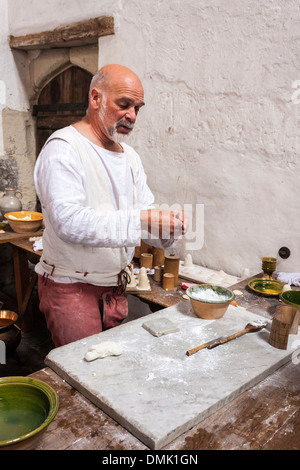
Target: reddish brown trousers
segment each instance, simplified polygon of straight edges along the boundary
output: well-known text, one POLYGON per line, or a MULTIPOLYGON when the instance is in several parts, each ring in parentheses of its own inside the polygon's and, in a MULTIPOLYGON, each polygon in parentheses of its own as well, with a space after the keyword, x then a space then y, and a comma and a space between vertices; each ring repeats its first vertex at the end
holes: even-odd
POLYGON ((103 287, 81 282, 69 283, 60 283, 52 281, 45 276, 38 275, 38 289, 40 304, 40 310, 45 316, 48 328, 51 333, 53 341, 56 347, 75 341, 100 332, 119 325, 128 316, 128 303, 125 295, 119 294, 111 287, 103 287))

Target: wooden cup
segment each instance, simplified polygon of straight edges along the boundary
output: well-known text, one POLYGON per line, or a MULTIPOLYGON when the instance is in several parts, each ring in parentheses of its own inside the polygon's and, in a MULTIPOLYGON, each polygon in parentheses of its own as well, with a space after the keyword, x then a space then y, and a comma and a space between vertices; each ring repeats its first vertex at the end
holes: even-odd
POLYGON ((151 269, 153 265, 153 255, 150 253, 141 253, 140 258, 140 266, 143 267, 151 269))
POLYGON ((174 274, 170 273, 165 273, 163 276, 163 289, 168 290, 173 290, 175 285, 175 278, 174 274))
POLYGON ((300 309, 295 308, 291 306, 285 305, 281 305, 277 307, 276 312, 273 318, 272 323, 269 339, 269 343, 274 347, 280 349, 287 349, 289 334, 297 334, 298 330, 298 321, 300 313, 300 309))
POLYGON ((158 282, 161 282, 162 281, 163 267, 161 266, 154 266, 154 280, 158 282))
POLYGON ((153 257, 153 266, 162 266, 164 263, 164 256, 165 258, 164 250, 159 248, 153 247, 151 253, 152 251, 153 257))
POLYGON ((164 261, 164 273, 172 273, 174 276, 174 285, 176 286, 178 285, 179 269, 180 258, 172 254, 168 255, 166 255, 164 261))

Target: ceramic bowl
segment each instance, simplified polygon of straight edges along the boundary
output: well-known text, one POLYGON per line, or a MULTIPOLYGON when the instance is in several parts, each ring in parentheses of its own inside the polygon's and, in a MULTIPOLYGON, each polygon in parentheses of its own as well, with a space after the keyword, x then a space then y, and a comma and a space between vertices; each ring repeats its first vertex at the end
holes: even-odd
POLYGON ((234 293, 227 289, 220 286, 216 286, 207 284, 198 285, 189 287, 186 292, 190 299, 192 307, 195 313, 199 318, 208 319, 217 319, 223 317, 228 308, 229 304, 233 301, 235 297, 234 293))
POLYGON ((54 390, 45 382, 28 377, 5 377, 0 379, 0 450, 3 449, 13 450, 18 449, 30 449, 35 445, 41 434, 54 419, 58 410, 58 397, 54 390))
POLYGON ((40 229, 42 225, 43 221, 43 217, 42 213, 38 212, 30 211, 18 211, 16 212, 11 212, 4 214, 4 215, 13 231, 17 233, 25 233, 34 232, 40 229))
POLYGON ((280 299, 285 303, 294 307, 300 308, 300 290, 289 290, 280 294, 280 299))
POLYGON ((281 293, 284 286, 284 283, 274 279, 256 278, 251 280, 250 280, 248 284, 248 287, 255 292, 261 294, 268 296, 277 296, 281 293))

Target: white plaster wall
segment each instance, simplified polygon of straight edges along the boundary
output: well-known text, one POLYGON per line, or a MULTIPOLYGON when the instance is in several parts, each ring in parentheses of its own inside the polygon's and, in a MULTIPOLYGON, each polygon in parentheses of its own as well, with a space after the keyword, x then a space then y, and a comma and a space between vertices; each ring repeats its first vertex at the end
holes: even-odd
POLYGON ((9 9, 10 3, 6 0, 0 0, 0 55, 1 59, 0 80, 5 84, 1 86, 5 89, 4 95, 5 97, 5 103, 1 102, 1 106, 6 106, 10 108, 22 111, 28 109, 28 99, 26 93, 26 83, 28 83, 28 74, 26 68, 27 55, 23 52, 17 51, 12 51, 9 46, 9 42, 8 37, 10 33, 9 28, 9 9))
MULTIPOLYGON (((256 272, 260 270, 260 256, 276 256, 281 245, 291 248, 291 258, 279 263, 279 270, 300 272, 299 126, 300 105, 295 82, 300 79, 299 4, 296 0, 263 0, 255 2, 251 0, 151 0, 147 2, 140 0, 71 0, 30 0, 30 8, 24 8, 24 0, 9 0, 8 21, 10 34, 20 35, 47 30, 67 23, 104 15, 114 15, 116 35, 99 39, 99 66, 113 62, 123 63, 136 71, 144 82, 146 105, 141 112, 131 142, 139 152, 144 163, 149 183, 159 203, 191 204, 195 210, 196 204, 205 204, 204 243, 202 248, 191 251, 195 262, 238 275, 247 267, 256 272)), ((19 84, 20 69, 9 63, 14 78, 9 86, 17 97, 21 94, 23 81, 19 84)), ((185 255, 185 245, 179 244, 179 254, 185 255)))
MULTIPOLYGON (((31 138, 28 131, 31 117, 27 115, 29 111, 28 91, 29 79, 27 53, 19 51, 12 51, 9 46, 9 21, 8 4, 7 0, 0 0, 0 55, 1 59, 0 76, 0 159, 11 161, 13 166, 17 165, 18 171, 17 179, 18 181, 18 187, 21 191, 22 195, 22 202, 25 208, 33 209, 35 207, 36 197, 32 182, 32 178, 27 177, 33 172, 33 161, 30 157, 34 148, 34 143, 31 138), (9 135, 4 136, 5 130, 9 127, 9 135), (10 113, 12 116, 8 124, 7 117, 10 113)), ((0 197, 4 196, 4 192, 0 192, 0 197)))

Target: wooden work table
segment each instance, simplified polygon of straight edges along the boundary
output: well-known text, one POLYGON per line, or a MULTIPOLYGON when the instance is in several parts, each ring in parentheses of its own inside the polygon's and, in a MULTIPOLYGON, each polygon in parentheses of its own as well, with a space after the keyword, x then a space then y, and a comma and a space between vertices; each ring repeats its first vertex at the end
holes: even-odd
POLYGON ((25 239, 29 244, 28 239, 33 236, 39 236, 42 234, 42 230, 38 231, 39 232, 22 233, 18 233, 14 232, 7 224, 6 228, 1 230, 0 235, 0 244, 3 244, 18 241, 25 239))
POLYGON ((40 255, 33 250, 33 242, 29 242, 29 238, 41 236, 44 231, 40 230, 36 232, 26 233, 14 233, 8 225, 5 229, 4 233, 0 233, 0 244, 4 244, 7 243, 11 245, 13 249, 13 257, 15 280, 18 309, 18 314, 23 323, 22 329, 30 329, 31 325, 31 316, 30 299, 35 283, 37 279, 37 275, 34 273, 30 276, 28 261, 28 255, 35 256, 37 260, 40 255))
MULTIPOLYGON (((164 449, 169 451, 218 450, 300 450, 300 365, 290 361, 265 379, 239 396, 193 428, 180 436, 164 449)), ((33 374, 32 377, 43 380, 53 387, 58 394, 60 402, 58 414, 41 438, 35 449, 44 450, 50 449, 89 450, 149 450, 146 446, 67 383, 48 367, 33 374)), ((238 297, 238 304, 270 319, 279 302, 277 298, 261 296, 251 292, 247 286, 248 280, 243 280, 230 289, 239 289, 243 294, 238 297)))
MULTIPOLYGON (((173 451, 177 450, 186 451, 210 449, 215 450, 241 449, 246 450, 300 450, 300 376, 299 357, 296 362, 289 362, 255 386, 244 392, 232 401, 169 444, 165 450, 173 451)), ((30 376, 44 381, 53 387, 59 397, 59 410, 57 416, 41 437, 35 448, 42 450, 149 450, 146 446, 67 383, 49 368, 44 368, 30 376)), ((27 236, 11 236, 0 243, 11 243, 14 249, 14 258, 19 306, 24 314, 34 279, 29 279, 28 272, 24 274, 28 254, 39 257, 42 252, 34 252, 27 236)), ((255 293, 247 287, 249 279, 240 282, 230 288, 239 290, 243 293, 236 298, 238 305, 272 320, 279 299, 275 297, 265 297, 255 293)), ((181 278, 177 289, 167 292, 151 279, 151 292, 138 296, 158 308, 168 307, 180 302, 190 302, 182 299, 181 278)), ((38 232, 29 236, 39 236, 38 232)))

